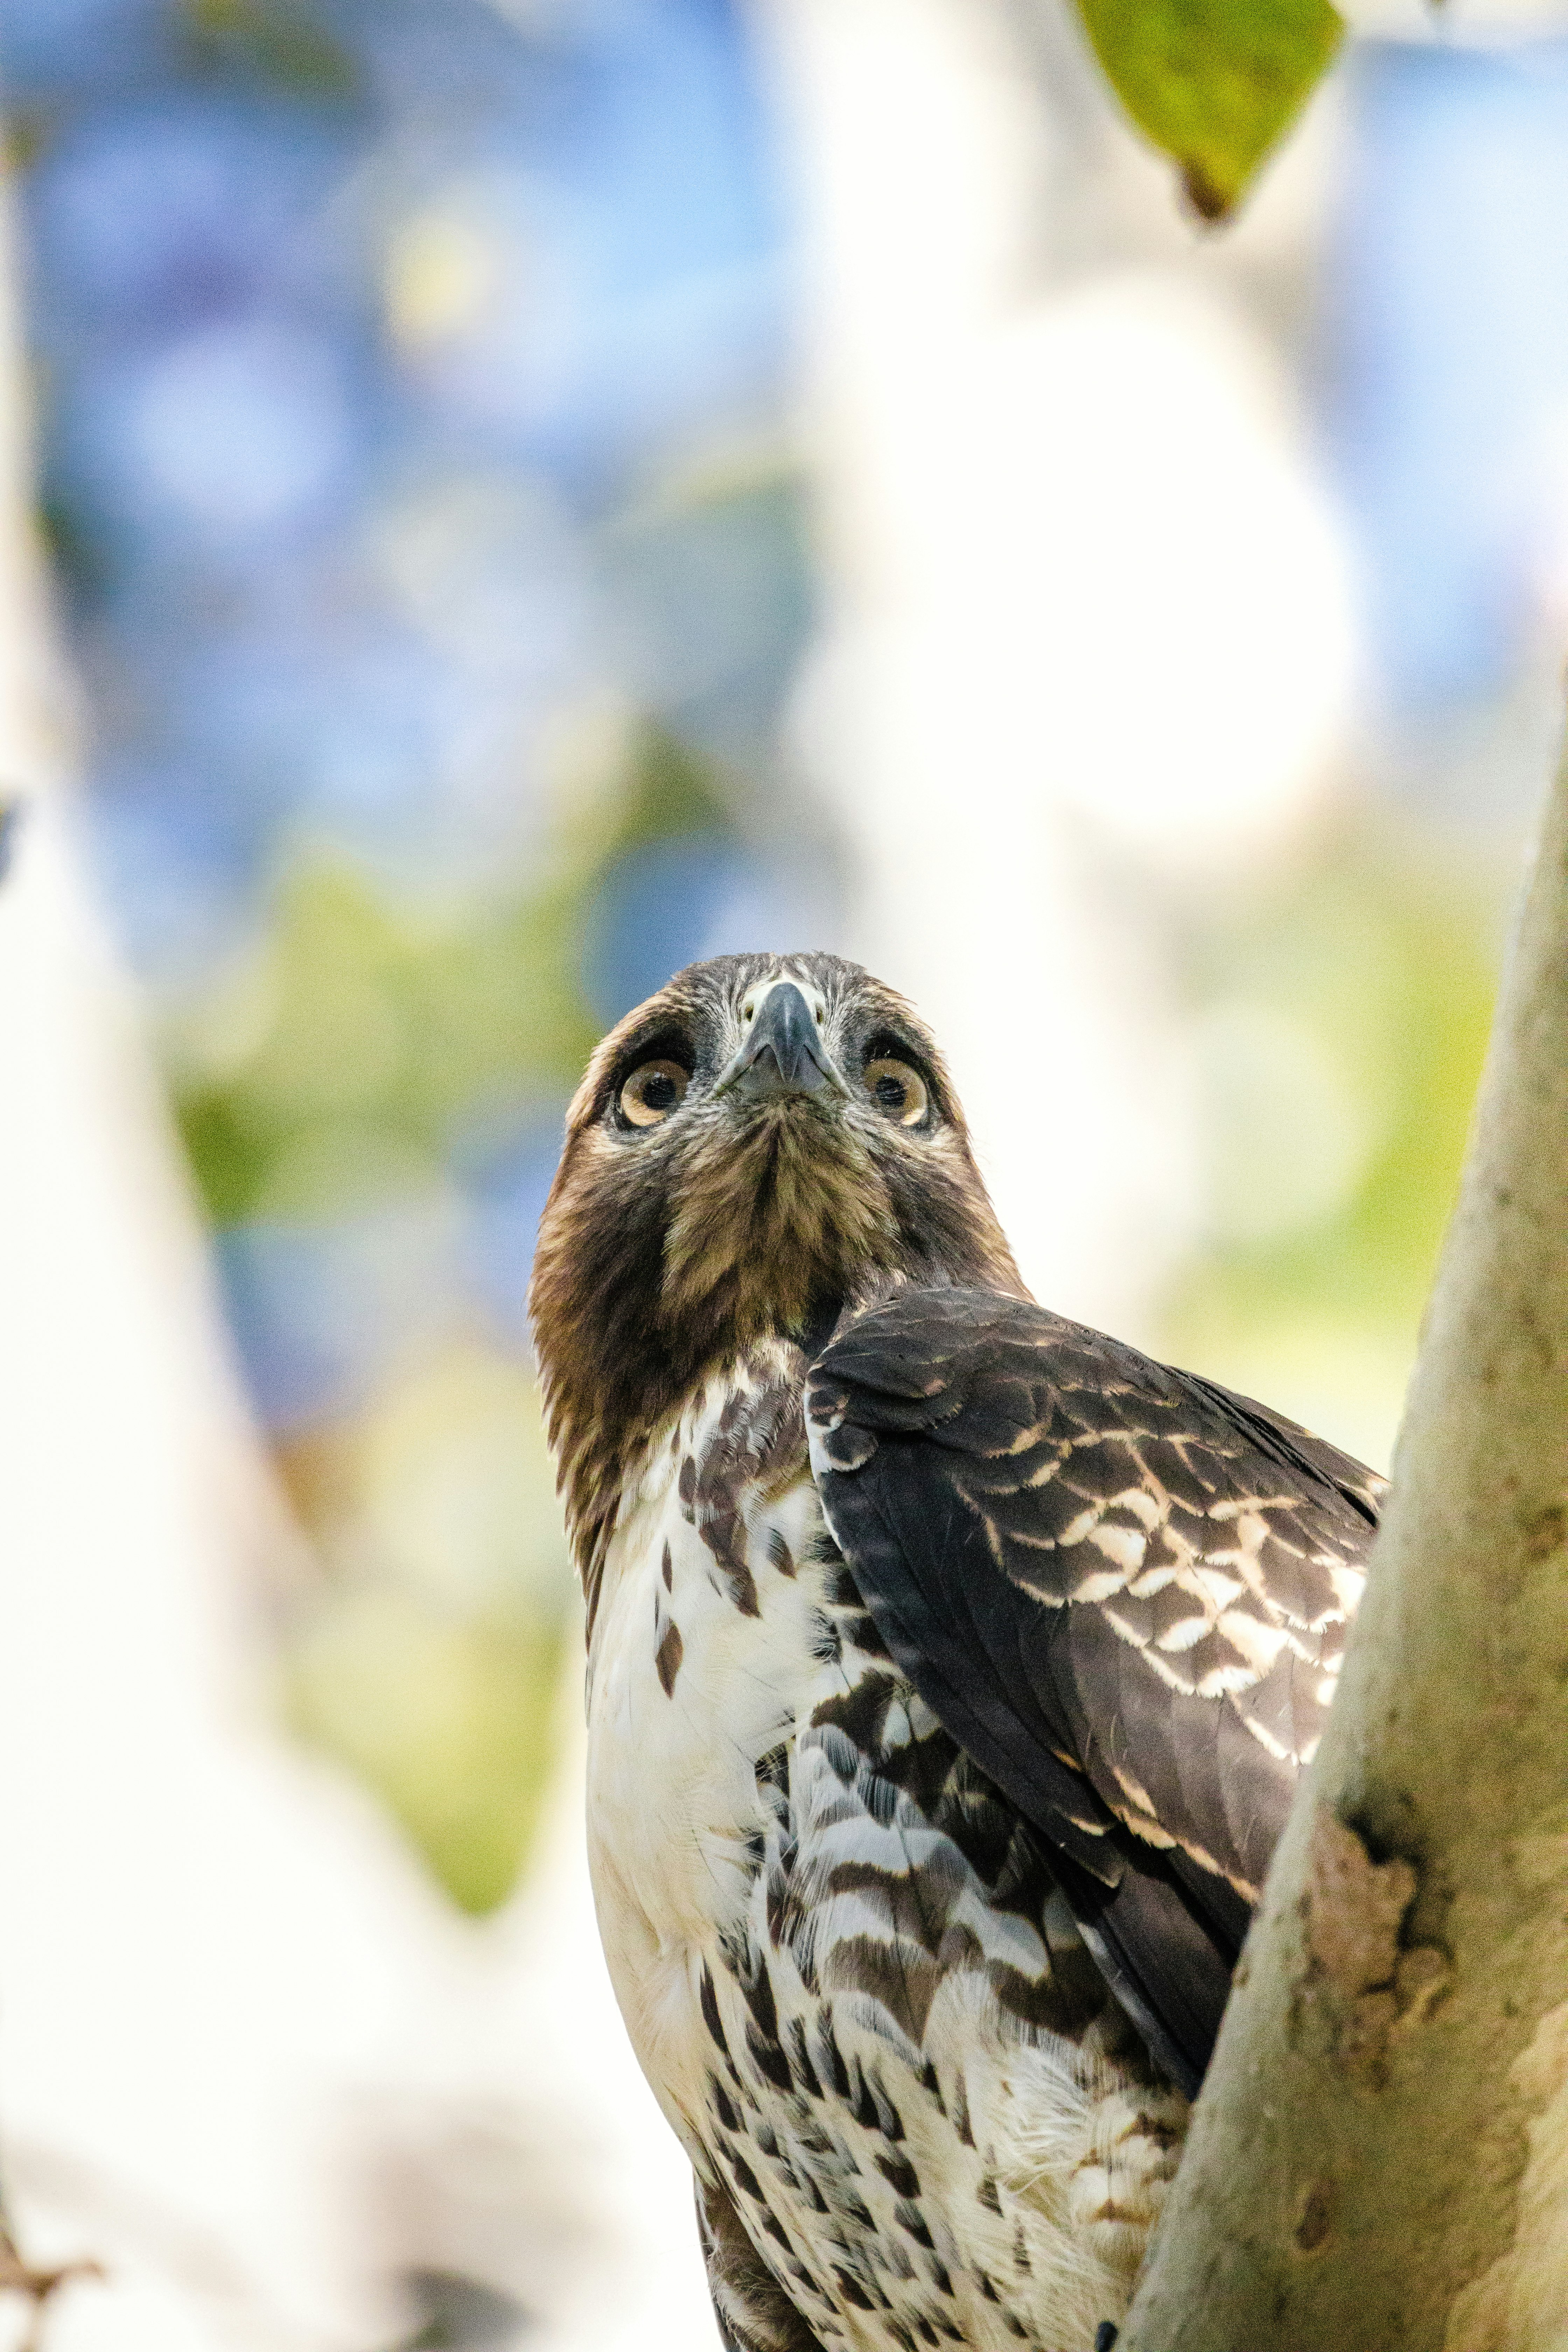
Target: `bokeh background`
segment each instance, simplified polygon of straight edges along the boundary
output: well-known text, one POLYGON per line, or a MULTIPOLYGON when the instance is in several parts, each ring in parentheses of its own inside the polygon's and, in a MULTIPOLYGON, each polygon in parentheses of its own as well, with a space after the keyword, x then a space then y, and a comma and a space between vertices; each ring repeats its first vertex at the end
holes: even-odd
POLYGON ((16 293, 6 881, 0 888, 1 1075, 14 1114, 0 1203, 16 1310, 0 1345, 17 1466, 0 1543, 13 1825, 0 1841, 0 2159, 26 2251, 101 2263, 45 2315, 49 2347, 676 2347, 710 2342, 678 2156, 617 2042, 576 1853, 580 1622, 540 1425, 522 1300, 564 1103, 595 1035, 686 961, 734 948, 822 945, 859 955, 919 1002, 947 1043, 999 1203, 1041 1297, 1270 1401, 1384 1465, 1462 1148, 1521 854, 1555 744, 1568 593, 1568 35, 1552 8, 1355 6, 1344 58, 1229 231, 1202 231, 1120 115, 1058 0, 0 0, 0 59, 16 293))

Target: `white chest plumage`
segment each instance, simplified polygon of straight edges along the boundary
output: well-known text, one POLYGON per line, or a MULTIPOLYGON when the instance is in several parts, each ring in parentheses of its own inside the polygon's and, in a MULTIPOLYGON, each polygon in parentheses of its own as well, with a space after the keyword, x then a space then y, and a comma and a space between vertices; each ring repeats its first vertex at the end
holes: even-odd
POLYGON ((879 2352, 929 2342, 1079 2352, 1102 2319, 1118 2317, 1179 2148, 1185 2103, 1156 2082, 1085 1954, 1035 1836, 957 1750, 889 1661, 826 1532, 805 1459, 796 1358, 764 1351, 700 1396, 627 1479, 605 1568, 589 1666, 589 1839, 596 1903, 613 1981, 639 2060, 702 2179, 731 2202, 756 2257, 803 2315, 814 2339, 879 2352))
POLYGON ((813 1558, 822 1517, 801 1444, 780 1493, 737 1492, 736 1502, 751 1518, 726 1562, 705 1538, 694 1511, 694 1465, 711 1459, 729 1391, 715 1391, 682 1421, 628 1485, 606 1565, 589 1664, 588 1843, 605 1948, 628 2029, 667 2111, 689 2147, 705 2068, 691 1959, 743 1922, 755 1875, 755 1840, 761 1829, 756 1761, 791 1734, 799 1708, 822 1572, 813 1558), (743 1562, 749 1584, 737 1586, 733 1561, 743 1562))

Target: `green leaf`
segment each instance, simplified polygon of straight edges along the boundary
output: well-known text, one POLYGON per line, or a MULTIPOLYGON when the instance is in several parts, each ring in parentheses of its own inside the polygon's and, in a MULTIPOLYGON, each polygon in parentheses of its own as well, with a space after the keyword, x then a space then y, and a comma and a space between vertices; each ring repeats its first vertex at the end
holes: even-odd
POLYGON ((1191 205, 1206 220, 1220 220, 1233 209, 1261 161, 1287 128, 1330 63, 1343 35, 1343 21, 1327 0, 1077 0, 1089 39, 1125 110, 1142 131, 1178 163, 1191 205))

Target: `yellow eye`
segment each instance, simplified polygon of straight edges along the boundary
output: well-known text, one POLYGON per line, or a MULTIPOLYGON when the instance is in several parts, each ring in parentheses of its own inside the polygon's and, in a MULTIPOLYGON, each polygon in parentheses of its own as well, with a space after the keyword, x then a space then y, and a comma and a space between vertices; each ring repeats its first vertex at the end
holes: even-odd
POLYGON ((661 1122, 681 1104, 689 1085, 689 1074, 677 1063, 660 1058, 639 1066, 625 1082, 618 1101, 622 1115, 633 1127, 647 1128, 661 1122))
POLYGON ((867 1064, 863 1081, 879 1109, 903 1126, 914 1126, 925 1116, 929 1102, 928 1089, 921 1076, 910 1066, 894 1058, 879 1058, 867 1064))

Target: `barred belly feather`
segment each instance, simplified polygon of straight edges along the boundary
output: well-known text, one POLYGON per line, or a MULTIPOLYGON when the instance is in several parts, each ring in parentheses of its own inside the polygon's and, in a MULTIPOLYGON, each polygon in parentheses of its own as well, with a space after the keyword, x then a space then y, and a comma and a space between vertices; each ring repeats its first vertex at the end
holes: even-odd
POLYGON ((1037 1833, 950 1738, 891 1662, 825 1526, 805 1457, 799 1351, 770 1341, 708 1386, 627 1473, 605 1561, 589 1659, 590 1852, 601 1929, 617 1996, 641 2064, 693 2161, 721 2327, 741 2352, 841 2345, 874 2352, 942 2343, 1087 2352, 1100 2323, 1119 2318, 1181 2148, 1187 2103, 1158 2075, 1085 1950, 1037 1833))

